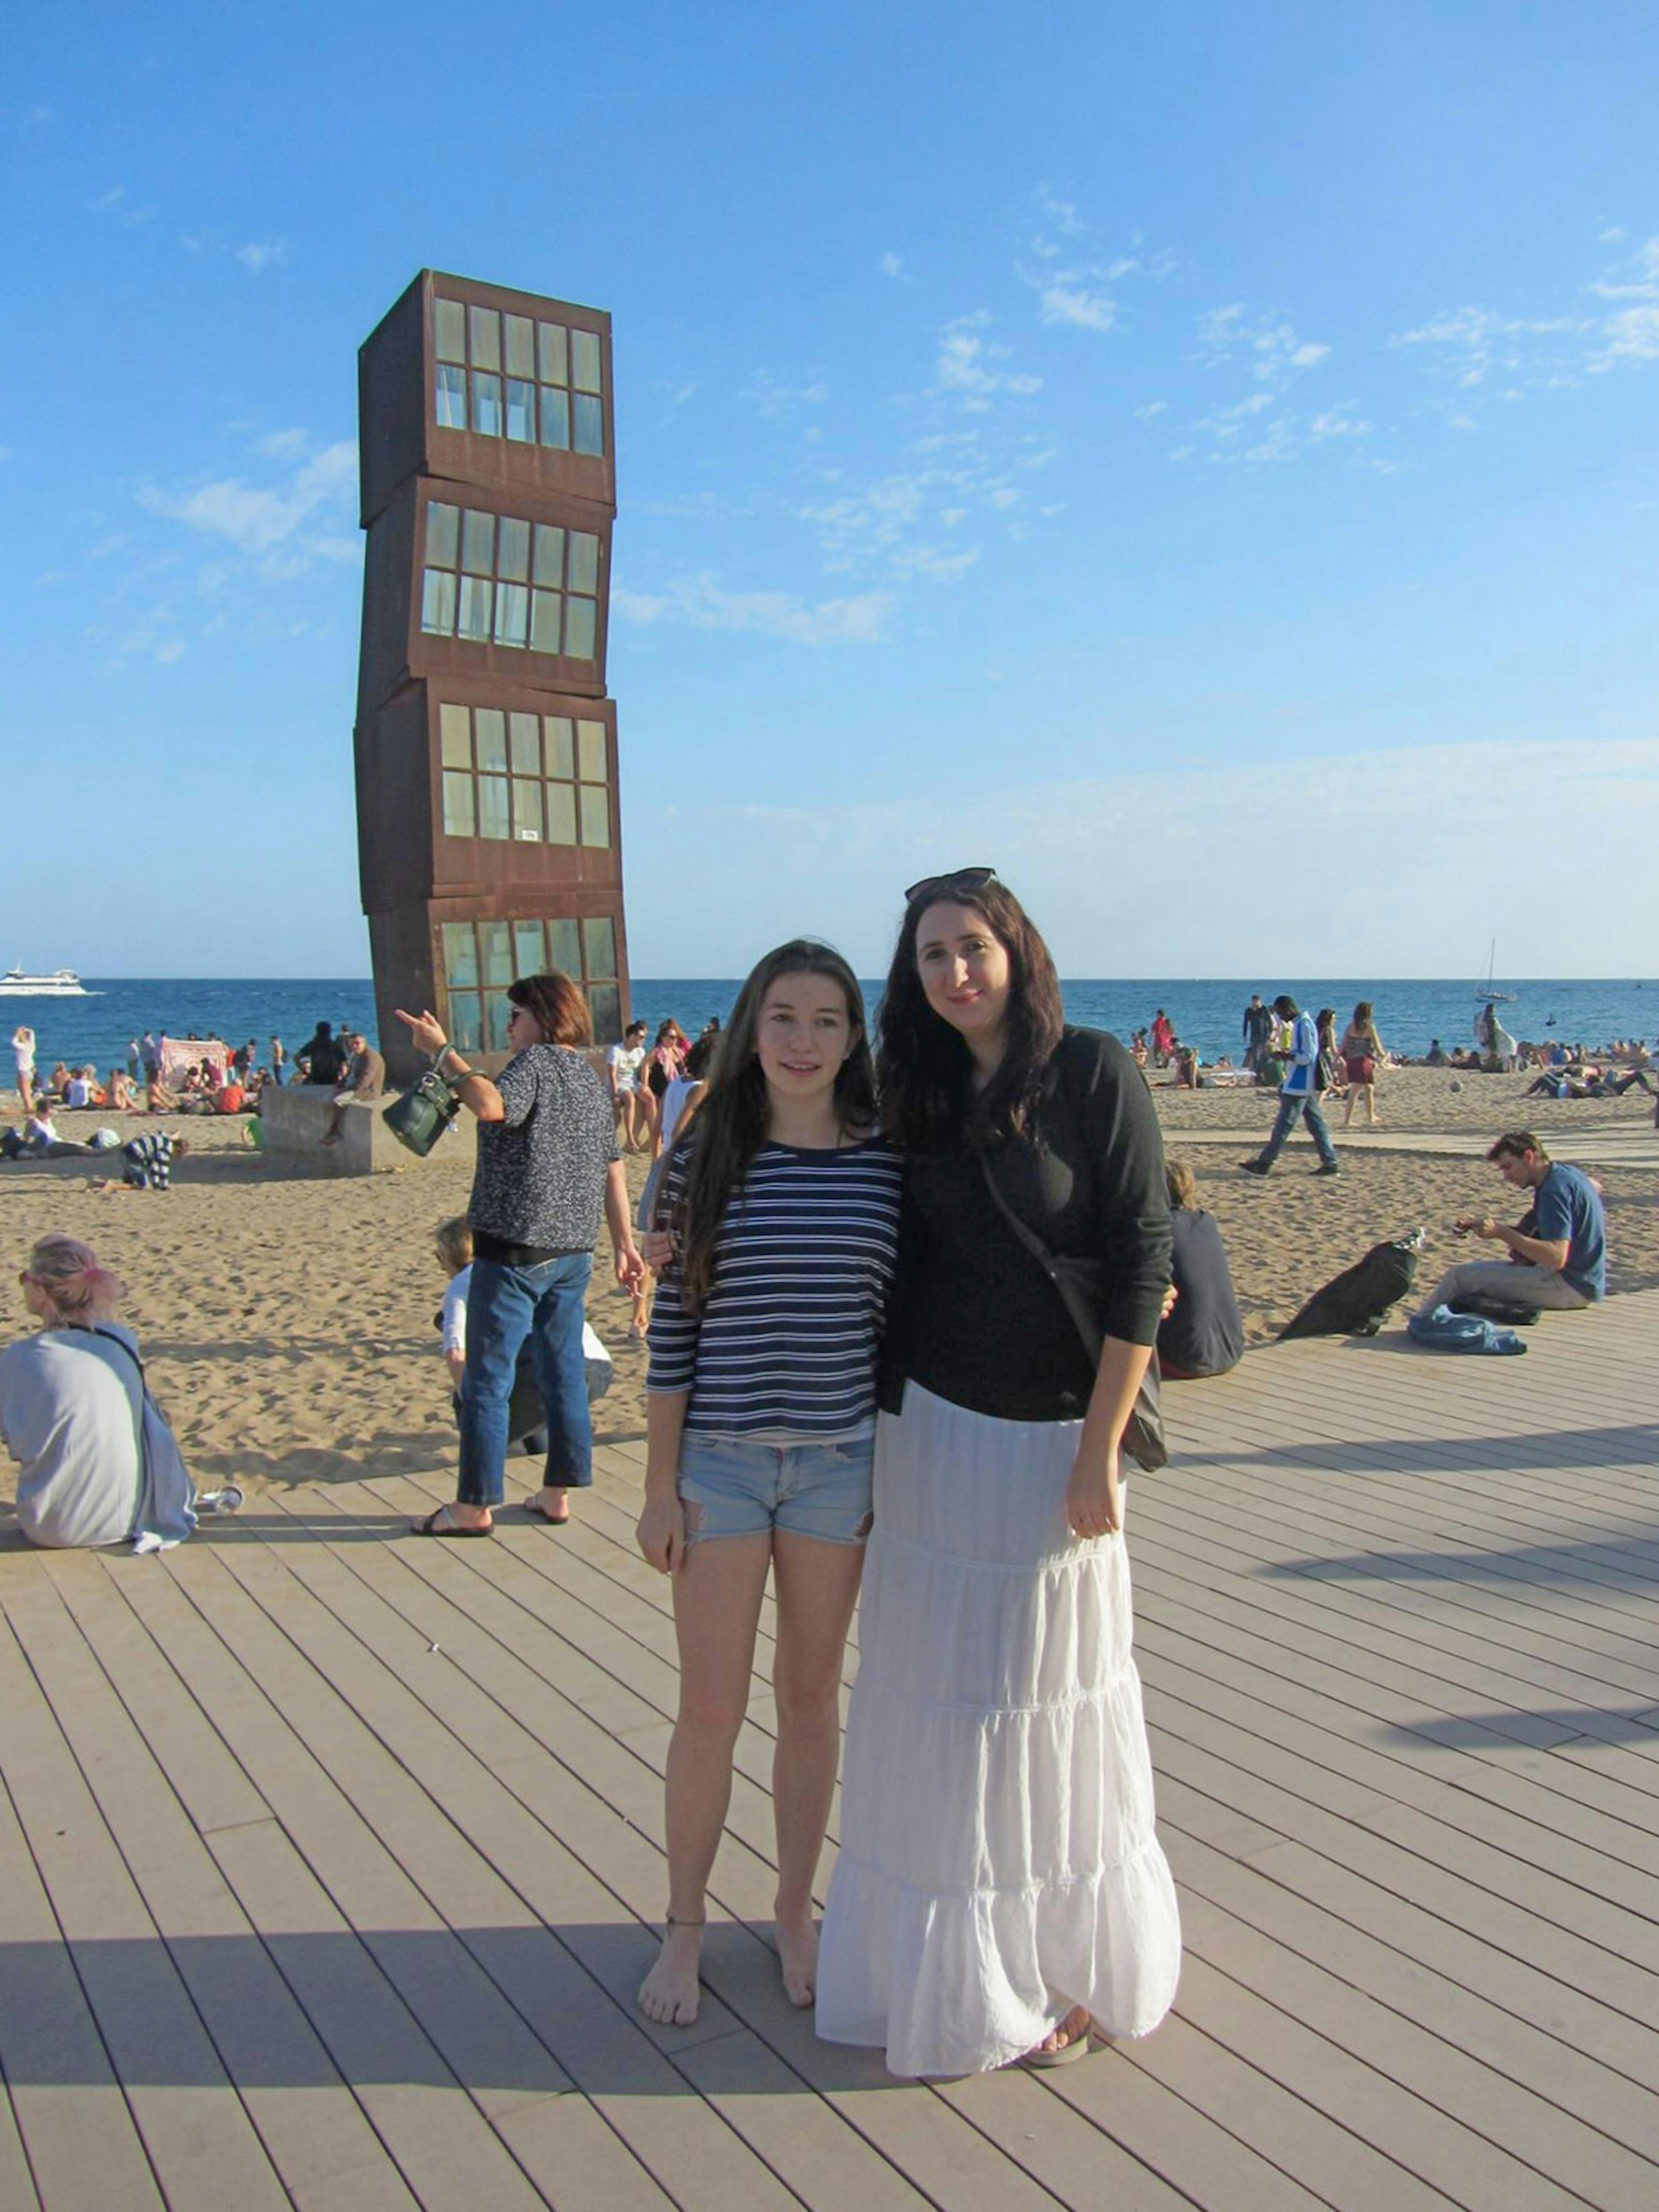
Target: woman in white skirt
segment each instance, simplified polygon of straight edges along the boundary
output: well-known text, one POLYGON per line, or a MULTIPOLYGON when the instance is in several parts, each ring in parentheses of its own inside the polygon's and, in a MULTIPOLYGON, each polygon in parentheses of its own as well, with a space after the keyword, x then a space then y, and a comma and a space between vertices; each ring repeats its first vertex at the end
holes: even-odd
POLYGON ((927 880, 911 889, 881 1013, 884 1126, 907 1158, 903 1225, 885 1344, 872 1533, 861 1596, 860 1666, 848 1723, 838 1862, 823 1929, 816 2025, 826 2039, 882 2047, 896 2075, 945 2075, 1082 2057, 1094 2036, 1138 2037, 1157 2026, 1172 2002, 1179 1971, 1180 1928, 1172 1880, 1153 1830, 1152 1782, 1133 1643, 1120 1457, 1168 1284, 1170 1243, 1160 1133, 1146 1086, 1115 1038, 1064 1026, 1053 960, 1018 902, 987 868, 927 880), (1103 1338, 1097 1361, 1045 1262, 1053 1258, 1087 1291, 1103 1338))

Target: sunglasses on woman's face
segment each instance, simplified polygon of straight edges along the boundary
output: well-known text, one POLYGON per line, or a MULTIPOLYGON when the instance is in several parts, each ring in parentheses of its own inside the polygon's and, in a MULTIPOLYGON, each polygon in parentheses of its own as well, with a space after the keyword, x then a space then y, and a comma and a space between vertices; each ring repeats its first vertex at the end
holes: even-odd
POLYGON ((904 893, 907 906, 959 895, 973 895, 996 880, 996 871, 990 867, 970 867, 937 876, 924 878, 909 887, 904 893))

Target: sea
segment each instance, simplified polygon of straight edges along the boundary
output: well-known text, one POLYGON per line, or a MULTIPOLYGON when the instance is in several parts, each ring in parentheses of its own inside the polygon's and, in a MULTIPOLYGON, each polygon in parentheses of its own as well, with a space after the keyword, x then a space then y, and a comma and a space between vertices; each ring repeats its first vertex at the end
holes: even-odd
MULTIPOLYGON (((125 1062, 129 1039, 165 1029, 173 1038, 216 1036, 234 1045, 253 1037, 264 1063, 275 1035, 294 1053, 322 1019, 375 1036, 374 995, 368 979, 85 979, 86 998, 0 998, 0 1046, 21 1021, 35 1029, 40 1065, 94 1063, 101 1072, 125 1062)), ((1445 1047, 1469 1042, 1483 998, 1471 981, 1272 978, 1255 985, 1238 979, 1071 979, 1062 984, 1066 1018, 1077 1024, 1109 1030, 1125 1040, 1164 1009, 1182 1041, 1196 1047, 1204 1060, 1241 1054, 1242 1015, 1254 988, 1267 1000, 1286 989, 1310 1012, 1329 1005, 1345 1024, 1357 1000, 1369 997, 1383 1042, 1391 1050, 1419 1056, 1437 1037, 1445 1047)), ((1653 1044, 1659 1023, 1659 981, 1549 979, 1507 982, 1498 1011, 1506 1028, 1522 1040, 1600 1045, 1638 1036, 1653 1044)), ((653 1025, 671 1015, 694 1036, 710 1017, 729 1018, 740 979, 633 978, 635 1014, 653 1025)), ((866 981, 866 1000, 873 1013, 882 985, 866 981)), ((0 1080, 9 1079, 10 1067, 0 1061, 0 1080)))

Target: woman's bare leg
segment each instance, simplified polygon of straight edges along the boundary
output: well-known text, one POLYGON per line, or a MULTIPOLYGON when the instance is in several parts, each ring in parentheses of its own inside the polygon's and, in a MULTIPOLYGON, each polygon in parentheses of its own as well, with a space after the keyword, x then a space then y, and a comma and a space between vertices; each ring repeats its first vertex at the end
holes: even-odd
POLYGON ((697 2018, 698 1973, 707 1887, 729 1803, 733 1748, 747 1706, 757 1620, 770 1558, 770 1539, 757 1535, 693 1542, 672 1583, 680 1669, 679 1705, 666 1767, 666 1833, 669 1879, 668 1924, 659 1958, 640 1988, 637 2001, 647 2017, 664 2024, 689 2025, 697 2018))
POLYGON ((775 1911, 776 1939, 786 1993, 796 2006, 810 2005, 816 1991, 817 1935, 812 1915, 812 1890, 833 1794, 840 1743, 839 1693, 844 1650, 862 1569, 862 1547, 832 1543, 780 1531, 773 1537, 778 1622, 773 1683, 778 1726, 773 1779, 779 1875, 775 1911))

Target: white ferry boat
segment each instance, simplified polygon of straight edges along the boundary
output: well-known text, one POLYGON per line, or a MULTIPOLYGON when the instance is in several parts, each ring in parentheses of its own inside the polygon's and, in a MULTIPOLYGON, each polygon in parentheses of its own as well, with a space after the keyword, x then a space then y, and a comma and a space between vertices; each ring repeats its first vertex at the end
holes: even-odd
POLYGON ((88 995, 76 972, 65 969, 43 975, 29 975, 20 968, 15 967, 0 977, 0 996, 25 997, 64 997, 88 995))

